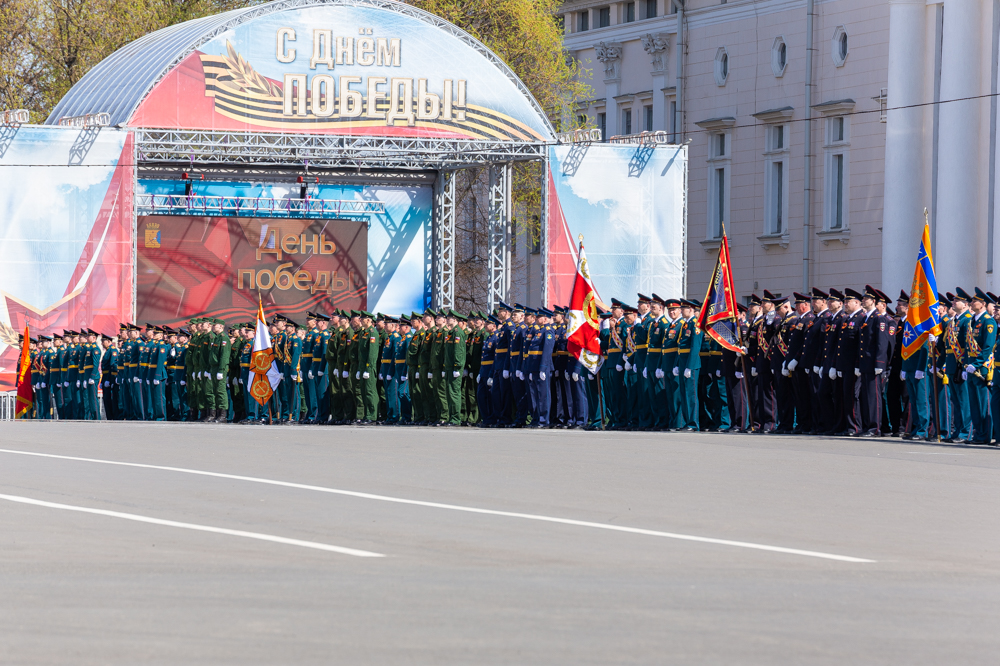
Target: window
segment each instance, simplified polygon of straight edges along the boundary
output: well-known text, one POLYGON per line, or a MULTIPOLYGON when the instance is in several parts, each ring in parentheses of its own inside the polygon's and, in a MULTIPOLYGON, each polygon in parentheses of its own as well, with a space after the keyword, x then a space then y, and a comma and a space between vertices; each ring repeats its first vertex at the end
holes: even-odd
POLYGON ((599 129, 601 133, 602 141, 607 142, 606 121, 606 115, 605 111, 597 114, 597 124, 599 129))
POLYGON ((671 142, 675 144, 679 142, 678 139, 677 116, 677 105, 676 100, 671 100, 669 104, 670 113, 669 122, 671 138, 671 142))
POLYGON ((826 119, 825 164, 825 183, 824 228, 828 231, 845 231, 849 225, 849 122, 845 116, 837 116, 826 119))
POLYGON ((724 86, 727 82, 729 71, 729 62, 728 53, 725 47, 720 47, 717 51, 714 68, 715 80, 718 86, 724 86))
POLYGON ((627 136, 632 134, 632 109, 623 109, 622 114, 622 134, 627 136))
POLYGON ((643 108, 643 115, 644 119, 643 126, 643 131, 649 132, 653 131, 653 107, 650 105, 645 105, 643 108))
POLYGON ((724 225, 729 220, 730 208, 731 173, 731 135, 728 131, 710 134, 708 188, 708 209, 707 239, 712 240, 721 238, 724 225))
POLYGON ((579 18, 579 32, 589 31, 589 22, 590 14, 589 10, 585 10, 580 13, 579 18))
POLYGON ((611 11, 610 7, 599 8, 598 12, 599 22, 598 27, 602 28, 607 27, 611 25, 611 11))
POLYGON ((668 7, 669 5, 668 13, 672 15, 677 13, 677 7, 676 3, 672 0, 668 0, 668 7))
POLYGON ((834 64, 838 67, 842 67, 846 62, 849 52, 849 40, 845 26, 841 25, 835 29, 831 45, 831 53, 834 64))
POLYGON ((655 18, 657 15, 657 0, 645 0, 645 18, 655 18))
POLYGON ((772 47, 772 71, 775 77, 781 77, 785 72, 787 64, 787 46, 784 41, 783 37, 775 37, 772 47))
POLYGON ((630 22, 634 22, 636 19, 636 3, 634 1, 625 3, 623 14, 623 22, 627 23, 630 22))
POLYGON ((788 231, 788 213, 789 163, 788 126, 780 125, 768 125, 765 134, 765 192, 764 211, 765 217, 764 234, 769 235, 786 235, 788 231))

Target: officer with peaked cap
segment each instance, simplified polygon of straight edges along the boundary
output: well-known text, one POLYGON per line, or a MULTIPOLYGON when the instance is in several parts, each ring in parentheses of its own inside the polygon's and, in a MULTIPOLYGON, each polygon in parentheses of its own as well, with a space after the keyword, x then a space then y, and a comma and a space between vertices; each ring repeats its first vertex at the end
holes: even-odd
POLYGON ((993 439, 993 425, 990 410, 989 386, 993 379, 993 355, 997 337, 997 323, 988 313, 986 306, 989 297, 977 286, 969 304, 972 316, 964 350, 963 365, 964 377, 967 381, 967 385, 972 423, 972 431, 967 443, 990 445, 993 439))
POLYGON ((955 289, 955 294, 949 296, 954 314, 951 318, 945 331, 945 372, 948 383, 952 422, 951 430, 943 441, 950 443, 968 441, 972 436, 972 422, 967 383, 967 377, 963 377, 964 369, 964 350, 973 314, 969 310, 970 295, 960 287, 955 289))
POLYGON ((701 304, 692 300, 681 300, 681 314, 682 320, 677 341, 678 350, 677 364, 672 371, 679 383, 681 410, 680 429, 688 431, 699 432, 698 380, 701 364, 700 355, 702 332, 697 322, 696 313, 701 304))
POLYGON ((843 419, 838 434, 856 436, 862 434, 862 422, 860 400, 860 352, 859 345, 861 328, 866 314, 861 305, 862 294, 848 287, 844 292, 844 316, 840 321, 837 338, 836 365, 829 370, 841 381, 843 400, 843 419))

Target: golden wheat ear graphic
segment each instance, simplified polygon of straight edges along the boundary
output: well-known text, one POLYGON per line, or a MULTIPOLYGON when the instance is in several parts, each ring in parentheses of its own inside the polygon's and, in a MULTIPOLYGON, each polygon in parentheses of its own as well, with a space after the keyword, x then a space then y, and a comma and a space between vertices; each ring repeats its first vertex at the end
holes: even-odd
POLYGON ((19 346, 19 341, 18 332, 7 324, 0 323, 0 342, 10 346, 19 346))
POLYGON ((228 72, 234 83, 244 90, 271 96, 281 96, 281 88, 258 73, 252 67, 235 49, 228 39, 226 43, 228 55, 223 57, 228 72))

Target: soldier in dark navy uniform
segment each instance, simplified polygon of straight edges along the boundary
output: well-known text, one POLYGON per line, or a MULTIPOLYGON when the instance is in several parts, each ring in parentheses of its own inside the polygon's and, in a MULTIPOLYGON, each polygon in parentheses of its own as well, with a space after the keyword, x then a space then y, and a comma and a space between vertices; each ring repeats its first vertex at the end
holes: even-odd
POLYGON ((843 429, 838 434, 856 436, 862 434, 862 423, 860 401, 860 382, 861 372, 859 366, 859 338, 865 314, 861 307, 861 293, 849 288, 844 290, 845 298, 845 315, 840 321, 837 340, 836 363, 831 369, 831 373, 835 373, 836 378, 842 380, 843 410, 843 429))
POLYGON ((792 390, 792 397, 795 407, 795 423, 792 434, 813 433, 813 392, 811 378, 812 370, 807 347, 807 339, 815 319, 812 309, 812 299, 811 295, 794 292, 795 312, 788 343, 789 348, 785 361, 785 367, 792 390))

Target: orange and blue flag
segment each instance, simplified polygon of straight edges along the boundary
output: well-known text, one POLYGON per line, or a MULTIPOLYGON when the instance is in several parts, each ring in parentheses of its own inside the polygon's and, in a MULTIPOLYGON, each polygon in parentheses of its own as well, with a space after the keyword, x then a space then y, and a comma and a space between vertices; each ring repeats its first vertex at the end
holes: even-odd
POLYGON ((728 242, 724 229, 718 259, 698 319, 698 326, 725 349, 742 354, 740 335, 740 330, 736 323, 738 314, 734 283, 730 263, 728 242))
POLYGON ((931 334, 936 336, 941 334, 940 316, 938 310, 937 286, 931 249, 929 227, 926 223, 919 248, 906 319, 904 324, 902 358, 907 359, 919 350, 931 334))

